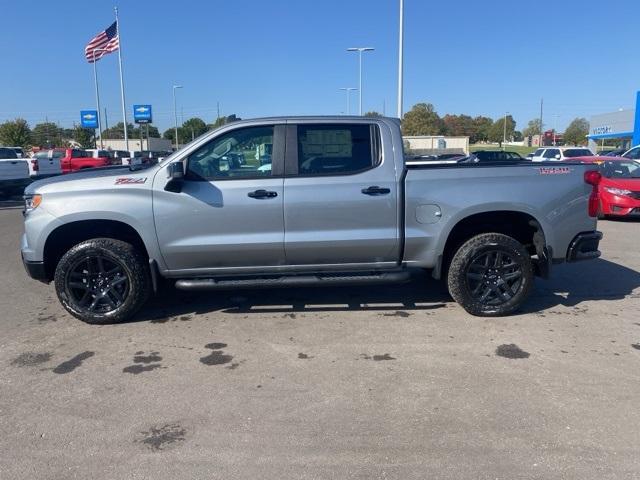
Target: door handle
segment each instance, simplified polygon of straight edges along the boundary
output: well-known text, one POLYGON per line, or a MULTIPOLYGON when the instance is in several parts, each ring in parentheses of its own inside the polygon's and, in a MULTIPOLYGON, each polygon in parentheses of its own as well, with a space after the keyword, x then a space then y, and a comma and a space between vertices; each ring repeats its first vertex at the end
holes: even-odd
POLYGON ((269 191, 262 189, 251 192, 250 191, 247 195, 251 198, 260 199, 277 197, 277 192, 273 191, 269 191))
POLYGON ((378 195, 385 195, 390 193, 392 191, 388 188, 387 188, 376 186, 370 186, 370 187, 362 189, 361 191, 363 194, 375 196, 378 195))

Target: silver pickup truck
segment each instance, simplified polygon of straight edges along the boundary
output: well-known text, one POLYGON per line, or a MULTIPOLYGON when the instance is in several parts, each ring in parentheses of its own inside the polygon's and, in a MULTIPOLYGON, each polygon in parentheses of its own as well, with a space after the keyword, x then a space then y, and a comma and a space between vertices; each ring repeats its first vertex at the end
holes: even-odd
POLYGON ((345 285, 407 281, 412 269, 428 269, 447 282, 450 294, 468 313, 481 316, 507 315, 521 306, 531 289, 534 275, 548 276, 553 263, 599 257, 600 233, 596 231, 598 173, 578 164, 519 163, 496 165, 481 163, 440 164, 405 159, 399 122, 391 118, 373 119, 353 117, 287 117, 236 122, 207 133, 153 167, 142 170, 115 167, 38 181, 27 188, 22 258, 29 275, 45 282, 54 281, 59 300, 71 314, 88 323, 122 322, 135 314, 164 279, 174 281, 177 288, 190 291, 311 285, 345 285))

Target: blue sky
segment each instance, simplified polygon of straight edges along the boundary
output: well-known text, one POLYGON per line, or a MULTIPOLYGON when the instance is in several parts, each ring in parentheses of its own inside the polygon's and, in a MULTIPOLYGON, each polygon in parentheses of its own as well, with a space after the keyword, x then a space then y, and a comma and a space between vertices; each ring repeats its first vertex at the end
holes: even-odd
MULTIPOLYGON (((345 51, 347 47, 368 46, 377 49, 364 57, 364 109, 382 111, 385 102, 387 115, 396 115, 398 0, 232 0, 189 1, 139 0, 119 4, 128 116, 134 103, 152 103, 155 123, 162 131, 173 124, 171 85, 180 84, 185 87, 178 92, 178 110, 187 118, 198 115, 209 123, 215 119, 217 101, 224 116, 233 113, 243 117, 296 114, 338 114, 346 111, 346 96, 338 88, 357 85, 357 55, 345 51)), ((537 3, 500 0, 427 1, 405 0, 405 111, 418 102, 432 102, 440 114, 451 113, 481 114, 496 118, 508 111, 514 115, 519 130, 538 114, 540 96, 545 100, 545 125, 561 129, 574 117, 632 107, 640 82, 640 64, 637 60, 639 0, 563 0, 537 3), (547 12, 535 12, 533 6, 547 8, 547 12)), ((3 73, 0 77, 0 121, 20 116, 35 124, 47 118, 67 127, 79 119, 79 110, 95 106, 92 68, 83 57, 84 44, 113 21, 113 2, 100 0, 22 1, 3 4, 0 39, 3 73)), ((121 121, 116 53, 98 61, 102 105, 107 107, 109 124, 121 121)), ((352 94, 352 112, 357 105, 357 94, 352 94)))

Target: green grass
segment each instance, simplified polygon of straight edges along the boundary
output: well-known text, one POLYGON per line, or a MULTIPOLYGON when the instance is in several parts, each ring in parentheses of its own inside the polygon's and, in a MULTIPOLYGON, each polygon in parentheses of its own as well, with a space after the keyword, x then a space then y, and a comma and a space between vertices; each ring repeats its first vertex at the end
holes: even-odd
MULTIPOLYGON (((518 153, 522 156, 526 156, 529 152, 530 153, 534 151, 539 147, 512 146, 506 145, 504 150, 518 153)), ((498 151, 503 150, 496 145, 474 144, 469 147, 471 152, 481 150, 498 151)))

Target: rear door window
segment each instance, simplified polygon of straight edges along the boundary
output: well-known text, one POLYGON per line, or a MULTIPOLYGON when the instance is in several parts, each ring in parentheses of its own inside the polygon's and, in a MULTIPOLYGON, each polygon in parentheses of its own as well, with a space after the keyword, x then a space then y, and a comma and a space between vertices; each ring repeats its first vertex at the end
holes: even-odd
POLYGON ((564 151, 564 155, 566 158, 570 158, 586 156, 593 156, 593 153, 588 149, 568 149, 564 151))
POLYGON ((377 143, 373 141, 375 127, 367 124, 338 125, 298 125, 297 130, 298 158, 298 175, 302 176, 341 175, 357 173, 373 167, 378 162, 377 143))

